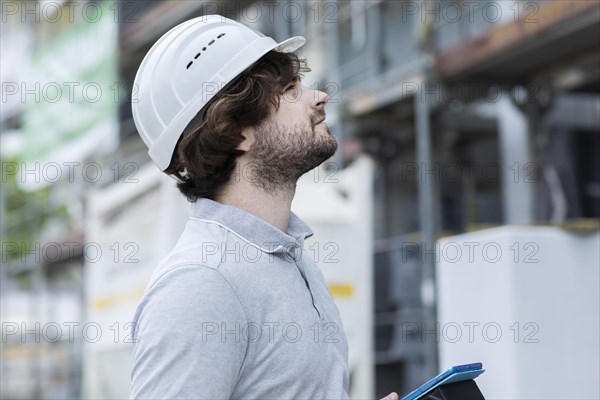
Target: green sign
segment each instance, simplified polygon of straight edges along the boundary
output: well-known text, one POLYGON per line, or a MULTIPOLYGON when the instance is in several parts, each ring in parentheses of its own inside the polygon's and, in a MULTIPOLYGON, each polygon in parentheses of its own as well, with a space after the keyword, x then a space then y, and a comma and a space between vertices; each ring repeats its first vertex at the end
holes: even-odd
POLYGON ((24 124, 25 144, 22 156, 24 162, 78 162, 95 152, 113 150, 118 141, 118 99, 115 94, 118 90, 117 63, 118 26, 114 19, 114 13, 108 8, 111 3, 105 1, 97 7, 95 16, 88 12, 56 38, 39 48, 32 57, 30 79, 21 85, 21 100, 25 102, 24 124))

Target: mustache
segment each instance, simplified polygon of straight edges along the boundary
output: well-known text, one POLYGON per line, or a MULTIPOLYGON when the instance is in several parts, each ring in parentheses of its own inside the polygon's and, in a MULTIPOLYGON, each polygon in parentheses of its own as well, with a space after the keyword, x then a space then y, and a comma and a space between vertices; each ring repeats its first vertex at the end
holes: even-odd
POLYGON ((324 112, 320 112, 315 114, 314 114, 311 119, 312 124, 314 127, 317 123, 318 122, 325 119, 326 115, 326 113, 324 112))

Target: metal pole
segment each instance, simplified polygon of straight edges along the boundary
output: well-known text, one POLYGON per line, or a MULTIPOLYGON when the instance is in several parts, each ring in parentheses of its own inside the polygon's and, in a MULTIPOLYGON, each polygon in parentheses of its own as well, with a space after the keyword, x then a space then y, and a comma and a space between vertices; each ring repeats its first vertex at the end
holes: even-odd
POLYGON ((422 84, 419 91, 414 97, 416 124, 416 149, 418 165, 418 181, 419 219, 421 238, 422 269, 421 296, 424 312, 425 332, 421 332, 425 338, 425 369, 428 376, 434 376, 438 371, 437 332, 435 267, 435 252, 436 208, 434 202, 434 195, 433 178, 429 172, 435 170, 431 156, 430 123, 430 103, 427 91, 429 85, 433 80, 433 27, 431 21, 424 23, 421 39, 422 71, 422 84), (434 332, 433 339, 430 333, 434 332))
MULTIPOLYGON (((433 177, 426 173, 434 170, 431 158, 430 127, 429 120, 429 102, 426 96, 415 94, 416 125, 416 139, 418 170, 425 172, 418 175, 419 220, 421 236, 422 272, 421 297, 424 309, 424 318, 426 330, 425 337, 430 338, 427 332, 437 329, 436 325, 437 319, 436 313, 435 284, 435 255, 429 252, 435 251, 436 210, 434 204, 434 198, 433 177)), ((437 350, 437 340, 435 335, 432 341, 426 340, 425 358, 428 377, 436 374, 438 369, 437 350)))

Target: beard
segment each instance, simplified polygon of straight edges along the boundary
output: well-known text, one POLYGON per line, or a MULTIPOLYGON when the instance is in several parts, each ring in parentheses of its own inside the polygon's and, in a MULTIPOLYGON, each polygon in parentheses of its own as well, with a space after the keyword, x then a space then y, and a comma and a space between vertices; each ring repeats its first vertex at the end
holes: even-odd
POLYGON ((266 122, 256 130, 256 139, 249 154, 250 158, 249 171, 254 183, 267 192, 272 193, 284 190, 293 189, 301 176, 319 165, 334 154, 338 145, 335 137, 331 134, 327 125, 316 127, 315 123, 316 117, 309 122, 294 126, 272 122, 266 122))

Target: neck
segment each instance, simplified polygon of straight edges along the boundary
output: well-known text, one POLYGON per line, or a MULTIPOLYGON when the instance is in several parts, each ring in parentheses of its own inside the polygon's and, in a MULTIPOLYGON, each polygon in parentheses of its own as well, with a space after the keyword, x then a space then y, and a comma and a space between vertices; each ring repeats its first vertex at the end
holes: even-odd
POLYGON ((293 185, 273 191, 267 191, 263 188, 253 183, 253 179, 241 176, 237 171, 248 171, 243 160, 238 159, 238 165, 229 182, 214 199, 221 204, 234 206, 247 212, 263 220, 286 233, 291 211, 291 205, 295 192, 295 185, 293 185))

